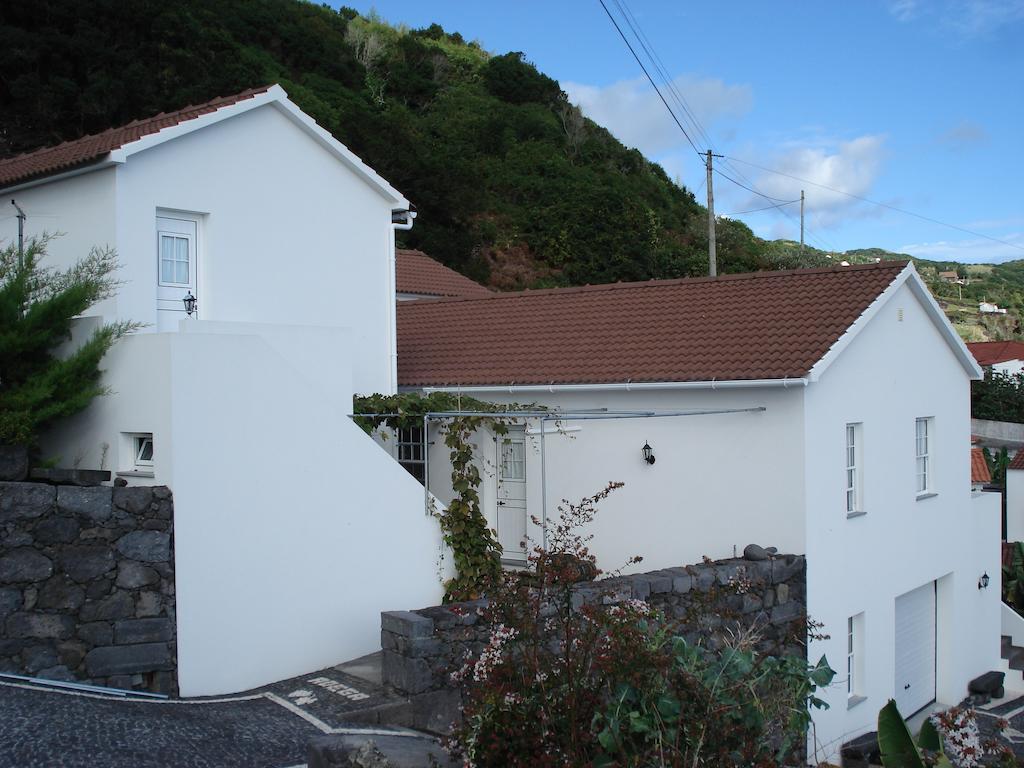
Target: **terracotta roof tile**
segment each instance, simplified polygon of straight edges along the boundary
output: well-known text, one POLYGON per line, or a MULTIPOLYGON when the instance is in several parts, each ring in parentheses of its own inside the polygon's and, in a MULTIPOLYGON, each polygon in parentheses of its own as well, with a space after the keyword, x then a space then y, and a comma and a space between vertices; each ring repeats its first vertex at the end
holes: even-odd
POLYGON ((399 385, 428 386, 739 380, 803 377, 905 267, 907 262, 886 262, 868 265, 604 285, 495 294, 488 298, 401 302, 398 308, 399 385))
POLYGON ((493 294, 490 290, 417 250, 396 249, 396 287, 398 292, 441 297, 485 297, 493 294))
POLYGON ((991 476, 989 468, 981 448, 975 447, 971 449, 971 483, 987 483, 991 482, 991 476))
POLYGON ((0 161, 0 187, 5 187, 31 179, 65 171, 100 160, 110 152, 150 134, 234 104, 268 90, 269 86, 250 89, 234 95, 216 98, 203 104, 188 106, 174 112, 162 113, 146 119, 136 121, 95 134, 0 161))
POLYGON ((996 341, 992 342, 972 342, 966 344, 980 366, 987 366, 1011 360, 1024 360, 1024 342, 1016 341, 996 341))
POLYGON ((1014 456, 1008 465, 1008 469, 1020 470, 1024 470, 1024 449, 1019 449, 1014 456))

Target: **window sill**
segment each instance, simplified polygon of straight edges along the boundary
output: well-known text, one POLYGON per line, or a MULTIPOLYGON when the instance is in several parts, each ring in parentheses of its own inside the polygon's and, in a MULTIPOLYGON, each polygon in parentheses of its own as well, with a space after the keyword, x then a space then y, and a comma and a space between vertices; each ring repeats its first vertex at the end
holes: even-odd
POLYGON ((119 477, 128 477, 151 478, 155 478, 155 473, 151 471, 131 470, 133 471, 121 471, 114 473, 119 477))
POLYGON ((847 514, 847 519, 851 519, 864 516, 868 513, 862 509, 857 511, 849 512, 847 514))
POLYGON ((937 497, 939 493, 933 492, 923 492, 916 495, 916 500, 919 501, 931 498, 937 497))
POLYGON ((848 710, 852 709, 867 700, 867 697, 863 696, 856 695, 852 695, 848 697, 848 710))

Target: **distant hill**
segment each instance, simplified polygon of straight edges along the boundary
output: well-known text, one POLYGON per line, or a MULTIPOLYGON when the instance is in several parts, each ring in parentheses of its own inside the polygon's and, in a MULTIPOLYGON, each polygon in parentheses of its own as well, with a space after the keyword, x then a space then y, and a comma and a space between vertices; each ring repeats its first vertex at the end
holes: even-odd
MULTIPOLYGON (((496 55, 436 25, 416 30, 393 26, 343 7, 340 11, 297 0, 179 0, 175 2, 94 0, 85 14, 78 0, 48 0, 42 3, 9 3, 0 12, 0 157, 22 152, 255 86, 280 81, 294 101, 410 198, 420 211, 415 228, 403 236, 403 245, 424 250, 446 264, 497 289, 506 289, 699 275, 707 272, 706 210, 689 190, 672 182, 663 169, 627 147, 569 103, 558 82, 538 71, 520 51, 496 55)), ((718 226, 719 270, 725 272, 788 268, 895 256, 875 248, 832 255, 787 241, 762 241, 743 222, 722 218, 718 226)), ((974 269, 972 284, 962 288, 971 301, 981 294, 1016 311, 1024 307, 1024 262, 974 269)))

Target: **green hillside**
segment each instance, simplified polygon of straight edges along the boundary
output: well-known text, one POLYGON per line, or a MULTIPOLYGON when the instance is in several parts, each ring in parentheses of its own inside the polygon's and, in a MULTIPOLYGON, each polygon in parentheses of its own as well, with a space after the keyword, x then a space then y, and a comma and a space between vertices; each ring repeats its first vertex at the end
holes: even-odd
MULTIPOLYGON (((294 101, 404 193, 420 210, 416 225, 401 244, 418 248, 472 277, 500 289, 698 275, 706 273, 706 212, 689 190, 673 183, 661 167, 626 147, 569 103, 557 82, 536 70, 521 52, 494 54, 436 25, 417 30, 394 27, 344 8, 338 11, 297 0, 179 0, 175 2, 94 0, 85 14, 76 0, 44 0, 0 6, 0 156, 11 155, 250 87, 280 82, 294 101)), ((765 242, 739 221, 721 219, 718 228, 719 269, 725 273, 874 259, 875 251, 856 251, 829 259, 825 253, 785 241, 765 242)), ((991 289, 991 299, 1015 309, 1024 306, 1024 264, 995 266, 965 290, 991 289)))

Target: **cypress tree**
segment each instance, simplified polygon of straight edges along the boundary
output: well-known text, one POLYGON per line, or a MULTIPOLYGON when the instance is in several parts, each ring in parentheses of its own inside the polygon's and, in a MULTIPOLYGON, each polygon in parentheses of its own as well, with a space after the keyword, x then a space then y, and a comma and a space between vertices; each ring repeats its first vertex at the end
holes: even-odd
POLYGON ((107 390, 100 382, 100 362, 115 340, 139 327, 137 323, 121 322, 102 325, 83 344, 68 354, 57 354, 58 348, 70 339, 72 321, 99 301, 113 295, 118 284, 114 276, 118 265, 116 254, 111 248, 93 248, 88 255, 69 268, 61 270, 43 265, 50 236, 28 240, 22 254, 14 244, 0 251, 0 443, 36 447, 41 433, 61 419, 81 411, 107 390))

